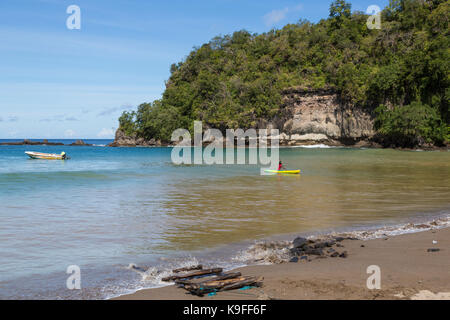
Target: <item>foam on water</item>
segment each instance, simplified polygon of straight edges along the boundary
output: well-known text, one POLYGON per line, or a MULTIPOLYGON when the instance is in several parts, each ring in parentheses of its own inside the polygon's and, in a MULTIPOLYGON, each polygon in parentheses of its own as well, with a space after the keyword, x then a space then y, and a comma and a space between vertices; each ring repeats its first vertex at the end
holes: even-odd
POLYGON ((298 148, 315 149, 320 149, 337 148, 333 146, 324 145, 326 144, 315 144, 313 145, 307 145, 293 146, 290 148, 298 148))
POLYGON ((450 215, 448 215, 427 222, 419 223, 411 223, 403 224, 395 226, 388 226, 384 227, 376 228, 372 230, 366 230, 362 231, 360 230, 343 233, 341 235, 353 237, 363 240, 367 240, 399 235, 411 233, 415 233, 435 229, 446 228, 450 227, 450 215))
MULTIPOLYGON (((333 238, 334 237, 345 237, 354 238, 362 240, 368 240, 380 238, 396 236, 400 235, 450 227, 450 215, 445 215, 436 219, 419 223, 410 223, 391 226, 375 227, 363 230, 357 230, 341 232, 334 232, 317 235, 310 235, 305 237, 312 240, 333 238)), ((292 246, 292 241, 281 240, 277 241, 259 241, 247 248, 237 253, 231 260, 243 262, 247 264, 271 264, 285 262, 290 259, 289 250, 292 246)))

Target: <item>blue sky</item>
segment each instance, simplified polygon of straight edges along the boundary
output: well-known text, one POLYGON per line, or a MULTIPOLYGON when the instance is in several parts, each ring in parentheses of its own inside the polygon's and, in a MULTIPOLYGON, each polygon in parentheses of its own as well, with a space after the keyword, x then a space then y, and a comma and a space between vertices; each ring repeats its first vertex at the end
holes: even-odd
MULTIPOLYGON (((0 4, 0 138, 111 138, 118 124, 117 119, 123 110, 135 108, 138 104, 158 99, 164 90, 164 81, 168 79, 170 65, 184 59, 194 46, 199 46, 217 35, 229 34, 237 30, 245 29, 251 32, 262 33, 289 23, 294 23, 301 18, 314 22, 327 17, 331 0, 302 1, 228 0, 171 0, 167 1, 121 0, 108 1, 94 0, 2 0, 0 4), (81 10, 81 30, 69 30, 66 26, 67 15, 66 10, 69 5, 78 5, 81 10)), ((384 8, 389 0, 352 0, 352 10, 365 11, 370 4, 384 8)))

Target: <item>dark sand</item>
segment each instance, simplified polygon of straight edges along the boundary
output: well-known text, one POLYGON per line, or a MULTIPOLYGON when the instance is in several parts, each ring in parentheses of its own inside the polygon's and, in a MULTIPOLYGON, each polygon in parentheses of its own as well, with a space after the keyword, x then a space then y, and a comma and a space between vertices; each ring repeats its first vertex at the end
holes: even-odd
POLYGON ((259 288, 221 292, 214 296, 196 297, 186 293, 184 289, 171 286, 161 288, 141 290, 133 294, 121 296, 115 299, 148 299, 155 300, 160 299, 177 300, 181 299, 204 300, 227 299, 237 300, 272 299, 450 299, 450 228, 432 230, 411 234, 406 234, 384 239, 364 240, 343 240, 344 247, 334 248, 341 252, 345 250, 349 253, 347 258, 314 258, 310 261, 300 261, 296 263, 285 263, 261 266, 251 266, 235 269, 245 275, 264 276, 263 286, 259 288), (366 268, 371 265, 378 265, 381 270, 381 289, 375 289, 369 290, 366 283, 369 276, 366 268), (440 248, 439 252, 426 252, 430 248, 440 248), (438 244, 433 244, 434 239, 438 244))

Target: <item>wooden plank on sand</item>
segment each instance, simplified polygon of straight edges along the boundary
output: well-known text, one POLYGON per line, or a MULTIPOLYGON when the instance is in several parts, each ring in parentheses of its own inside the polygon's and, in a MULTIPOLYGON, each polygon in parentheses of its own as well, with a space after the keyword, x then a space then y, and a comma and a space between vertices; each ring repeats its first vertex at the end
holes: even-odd
POLYGON ((186 272, 186 271, 201 270, 203 269, 203 266, 201 265, 194 265, 196 266, 185 267, 172 270, 173 273, 186 272))
POLYGON ((179 279, 185 279, 192 278, 198 276, 206 275, 211 274, 217 274, 222 272, 224 270, 221 268, 215 268, 211 269, 208 269, 196 271, 189 273, 181 275, 173 275, 168 277, 162 278, 162 281, 171 281, 179 279))
MULTIPOLYGON (((222 275, 217 276, 202 282, 201 283, 224 280, 236 278, 241 276, 241 273, 239 272, 234 272, 232 273, 226 273, 222 275)), ((195 280, 188 280, 182 279, 179 279, 175 280, 176 285, 177 284, 181 284, 185 285, 196 284, 195 280)))

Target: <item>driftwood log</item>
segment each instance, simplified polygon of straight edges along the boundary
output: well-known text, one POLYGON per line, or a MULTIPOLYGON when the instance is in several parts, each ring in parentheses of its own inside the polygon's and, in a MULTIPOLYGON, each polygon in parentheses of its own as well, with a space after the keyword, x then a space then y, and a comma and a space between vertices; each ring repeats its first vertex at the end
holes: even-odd
POLYGON ((203 266, 201 265, 194 265, 196 266, 185 267, 172 270, 173 273, 186 272, 186 271, 201 270, 203 269, 203 266))
POLYGON ((162 277, 162 281, 172 281, 180 279, 187 279, 195 277, 200 276, 211 274, 218 274, 222 272, 224 270, 221 268, 214 268, 212 269, 208 269, 196 271, 190 273, 179 275, 174 275, 163 278, 162 277))
POLYGON ((251 285, 259 286, 263 279, 263 277, 255 278, 257 277, 248 277, 248 278, 241 281, 229 284, 223 287, 220 291, 223 291, 237 289, 247 286, 253 286, 251 285))
POLYGON ((251 276, 238 276, 234 278, 229 278, 221 280, 208 280, 203 282, 197 283, 186 283, 182 286, 192 294, 202 296, 207 293, 237 289, 247 286, 259 286, 263 279, 262 277, 259 278, 251 276))
MULTIPOLYGON (((217 276, 207 280, 207 282, 224 280, 236 278, 241 276, 241 273, 239 272, 235 272, 233 273, 227 273, 220 275, 217 276)), ((182 285, 188 285, 195 284, 197 283, 193 281, 195 280, 182 279, 178 279, 174 281, 176 282, 174 283, 182 285)))
POLYGON ((223 269, 221 268, 202 269, 202 265, 196 265, 194 266, 185 267, 172 270, 173 275, 163 278, 162 281, 174 281, 178 286, 183 288, 193 295, 203 296, 205 294, 222 291, 238 289, 247 286, 260 286, 263 279, 262 277, 244 276, 239 272, 222 273, 223 269), (207 276, 208 278, 202 281, 195 278, 207 276), (178 274, 179 272, 193 271, 188 273, 178 274))

